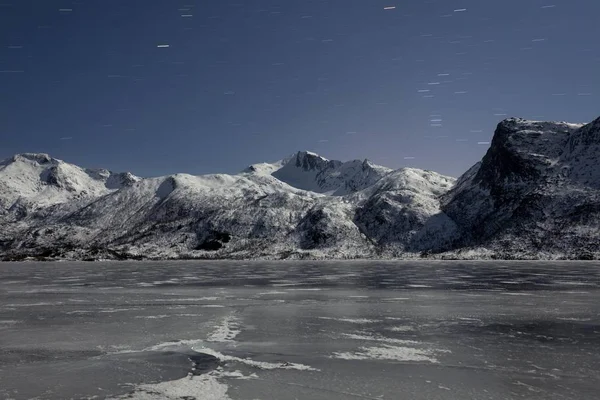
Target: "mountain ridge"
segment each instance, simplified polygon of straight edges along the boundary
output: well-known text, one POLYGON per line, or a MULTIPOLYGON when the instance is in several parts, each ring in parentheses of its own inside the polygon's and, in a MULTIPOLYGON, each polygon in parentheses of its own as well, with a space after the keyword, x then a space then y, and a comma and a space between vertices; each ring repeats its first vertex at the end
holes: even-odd
POLYGON ((459 179, 458 184, 441 198, 441 209, 462 228, 462 245, 484 245, 508 253, 517 253, 525 247, 566 252, 571 248, 583 253, 590 254, 598 251, 598 225, 600 221, 597 207, 599 196, 600 170, 597 166, 600 154, 600 118, 586 125, 530 121, 514 118, 503 121, 498 125, 490 148, 475 171, 468 172, 459 179), (578 209, 587 209, 584 221, 573 224, 579 218, 578 209), (576 234, 583 229, 586 234, 576 234))
POLYGON ((414 168, 389 169, 365 160, 337 161, 303 150, 276 162, 255 164, 234 175, 221 174, 203 175, 176 174, 153 178, 140 178, 130 173, 117 173, 102 169, 85 169, 41 153, 21 153, 0 162, 0 257, 6 260, 37 259, 64 259, 299 258, 334 259, 371 258, 600 258, 600 169, 596 168, 600 155, 600 118, 588 124, 553 123, 510 118, 499 123, 486 156, 457 179, 414 168))

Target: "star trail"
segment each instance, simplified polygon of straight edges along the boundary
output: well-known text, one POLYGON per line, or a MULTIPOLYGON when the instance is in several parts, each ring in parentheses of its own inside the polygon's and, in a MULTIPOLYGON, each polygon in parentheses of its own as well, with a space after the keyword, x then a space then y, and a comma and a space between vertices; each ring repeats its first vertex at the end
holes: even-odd
POLYGON ((456 176, 482 157, 499 121, 507 117, 588 122, 600 115, 600 53, 598 49, 600 2, 589 0, 433 0, 429 1, 351 0, 290 1, 254 0, 250 2, 106 0, 101 1, 5 0, 0 5, 0 130, 2 158, 21 152, 44 152, 80 165, 108 167, 147 176, 181 173, 235 172, 252 163, 277 160, 299 150, 310 150, 332 159, 364 158, 394 168, 413 166, 456 176))

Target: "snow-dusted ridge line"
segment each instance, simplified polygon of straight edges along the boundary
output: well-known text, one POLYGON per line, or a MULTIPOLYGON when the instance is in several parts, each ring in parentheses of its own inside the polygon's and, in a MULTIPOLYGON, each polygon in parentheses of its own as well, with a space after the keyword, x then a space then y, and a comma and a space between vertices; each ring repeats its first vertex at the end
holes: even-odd
POLYGON ((79 167, 51 157, 44 153, 21 153, 0 162, 0 214, 7 209, 16 208, 35 209, 64 203, 97 198, 119 189, 132 185, 141 179, 130 173, 117 173, 102 169, 88 169, 79 167))
POLYGON ((298 152, 276 163, 255 164, 236 175, 217 174, 198 176, 181 174, 152 178, 138 178, 131 174, 81 168, 45 154, 24 153, 0 162, 0 257, 5 260, 40 259, 252 259, 447 258, 600 258, 600 118, 587 125, 531 121, 512 118, 499 123, 486 156, 457 180, 434 172, 411 168, 393 170, 360 160, 346 162, 330 160, 310 152, 298 152))
POLYGON ((155 178, 137 179, 114 190, 104 186, 104 174, 83 169, 43 155, 38 156, 16 157, 4 163, 0 173, 0 183, 13 170, 28 169, 30 174, 12 174, 5 181, 17 182, 28 189, 0 191, 4 206, 0 211, 0 224, 8 229, 0 233, 0 255, 7 254, 10 259, 17 253, 25 256, 37 251, 47 257, 79 259, 236 257, 241 258, 305 256, 311 254, 330 258, 361 257, 375 253, 375 245, 370 237, 372 228, 368 222, 373 216, 363 214, 361 207, 368 201, 379 201, 387 192, 395 198, 383 200, 404 215, 408 212, 417 216, 392 229, 401 229, 403 233, 390 238, 404 248, 413 233, 404 234, 406 229, 416 232, 432 212, 438 212, 436 196, 450 187, 454 179, 430 172, 413 169, 402 169, 394 172, 366 161, 341 162, 328 160, 309 152, 300 152, 280 162, 243 171, 236 175, 217 174, 198 176, 179 174, 155 178), (305 184, 311 180, 319 192, 312 191, 293 180, 300 176, 305 184), (42 180, 49 170, 57 179, 42 180), (77 190, 73 190, 72 180, 78 182, 77 190))
POLYGON ((254 164, 242 171, 246 173, 272 176, 294 187, 309 191, 339 196, 356 192, 370 186, 392 171, 392 169, 374 164, 368 160, 355 160, 344 162, 328 159, 310 151, 300 151, 274 163, 269 163, 254 164))

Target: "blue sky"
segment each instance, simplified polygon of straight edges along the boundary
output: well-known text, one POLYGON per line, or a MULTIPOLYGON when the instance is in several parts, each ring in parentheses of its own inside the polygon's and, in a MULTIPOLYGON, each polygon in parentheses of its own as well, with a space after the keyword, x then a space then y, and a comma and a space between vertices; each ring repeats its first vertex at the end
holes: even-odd
POLYGON ((457 176, 483 156, 498 121, 508 116, 587 123, 600 115, 600 23, 600 2, 593 0, 319 0, 202 0, 92 0, 66 1, 44 0, 1 0, 0 11, 0 159, 19 152, 42 152, 87 167, 103 167, 150 177, 183 171, 189 173, 236 172, 254 162, 274 161, 299 150, 310 150, 332 159, 366 158, 390 167, 412 166, 457 176))

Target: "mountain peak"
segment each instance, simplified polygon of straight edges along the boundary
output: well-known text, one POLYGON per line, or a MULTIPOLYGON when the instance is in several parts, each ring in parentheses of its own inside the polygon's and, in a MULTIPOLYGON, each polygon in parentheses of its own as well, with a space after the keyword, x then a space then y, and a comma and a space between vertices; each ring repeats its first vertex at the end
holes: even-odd
POLYGON ((374 168, 381 168, 381 167, 375 164, 370 160, 369 159, 365 159, 362 161, 362 165, 363 169, 374 168))
POLYGON ((52 158, 49 154, 43 153, 17 153, 11 159, 5 160, 4 164, 12 162, 27 161, 36 163, 40 165, 54 163, 58 163, 60 160, 52 158))
POLYGON ((0 162, 0 209, 9 209, 16 203, 23 205, 27 202, 29 208, 45 207, 54 204, 67 203, 75 199, 92 198, 132 185, 141 179, 129 173, 114 173, 105 169, 86 169, 52 157, 45 153, 20 153, 0 162))
POLYGON ((320 257, 348 258, 359 257, 413 257, 451 250, 450 257, 470 257, 479 254, 496 258, 574 257, 599 258, 600 232, 600 171, 598 167, 600 148, 600 118, 586 125, 509 118, 499 123, 487 155, 458 180, 415 168, 403 168, 396 171, 377 165, 365 158, 345 162, 327 159, 310 151, 300 151, 276 163, 255 164, 239 175, 215 175, 195 176, 180 174, 157 178, 138 178, 128 173, 115 174, 105 169, 86 169, 37 153, 18 154, 0 165, 0 257, 33 257, 48 253, 61 258, 103 257, 107 254, 116 257, 180 258, 231 257, 289 258, 320 257))
POLYGON ((361 190, 373 184, 383 176, 390 172, 390 169, 373 164, 368 160, 354 160, 346 162, 335 160, 330 160, 310 151, 299 151, 281 162, 281 166, 271 173, 272 176, 296 188, 333 195, 344 195, 361 190))
POLYGON ((592 133, 600 139, 600 117, 586 125, 581 128, 585 130, 588 132, 592 133))
POLYGON ((586 124, 576 123, 571 123, 563 121, 546 121, 530 120, 518 117, 512 117, 501 121, 498 125, 498 128, 505 128, 506 130, 518 132, 532 128, 540 131, 545 130, 553 131, 558 130, 568 130, 577 129, 582 127, 586 124))
MULTIPOLYGON (((597 195, 592 191, 600 189, 600 172, 597 168, 598 156, 600 149, 600 118, 587 125, 562 122, 531 121, 518 118, 510 118, 499 123, 490 147, 483 159, 460 178, 457 185, 442 199, 442 210, 472 236, 469 240, 486 240, 516 233, 521 237, 524 229, 522 224, 529 224, 531 237, 542 237, 542 232, 549 232, 559 225, 554 225, 559 215, 566 220, 577 214, 572 211, 587 201, 591 201, 590 210, 594 210, 597 195), (544 210, 552 210, 549 214, 544 210)), ((557 230, 539 242, 563 237, 562 233, 557 230)), ((585 218, 594 221, 593 217, 585 218)))
POLYGON ((330 168, 334 168, 342 164, 342 161, 333 160, 329 160, 315 153, 307 151, 299 151, 289 159, 287 163, 285 163, 284 168, 289 165, 292 165, 296 168, 300 168, 305 171, 321 171, 330 168))
POLYGON ((316 153, 309 151, 305 151, 307 150, 303 151, 298 151, 295 155, 298 157, 302 157, 319 158, 326 161, 330 161, 327 158, 323 157, 316 153))

